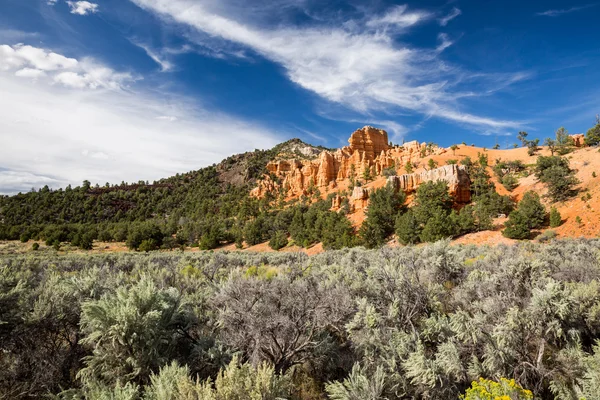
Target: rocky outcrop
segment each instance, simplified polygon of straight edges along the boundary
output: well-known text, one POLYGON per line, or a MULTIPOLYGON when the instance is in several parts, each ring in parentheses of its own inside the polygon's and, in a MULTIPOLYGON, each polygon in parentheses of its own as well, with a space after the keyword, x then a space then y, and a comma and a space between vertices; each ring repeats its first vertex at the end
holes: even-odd
MULTIPOLYGON (((381 175, 383 170, 392 166, 403 166, 408 162, 412 162, 422 157, 421 153, 426 146, 415 141, 406 143, 401 146, 389 147, 387 131, 368 126, 354 132, 349 139, 349 145, 335 151, 324 151, 315 159, 286 159, 270 162, 267 166, 268 171, 278 177, 281 182, 280 184, 289 196, 299 196, 305 194, 311 185, 320 188, 322 192, 327 192, 337 187, 337 182, 342 182, 349 179, 352 175, 359 180, 368 167, 373 175, 381 175)), ((274 182, 267 179, 259 182, 257 188, 252 191, 253 196, 261 197, 269 191, 273 190, 274 182)), ((438 154, 442 149, 436 147, 433 154, 438 154)))
POLYGON ((367 126, 354 132, 349 139, 350 150, 363 153, 363 159, 372 160, 382 153, 388 150, 388 136, 386 131, 369 126, 367 126))
POLYGON ((350 199, 350 203, 352 204, 352 208, 355 210, 365 209, 368 204, 369 197, 371 190, 370 188, 360 187, 354 187, 352 195, 350 199))
POLYGON ((397 190, 402 190, 407 193, 414 192, 423 183, 434 181, 443 181, 448 184, 450 192, 458 203, 469 203, 471 198, 470 189, 470 179, 465 167, 453 164, 420 173, 407 174, 398 176, 392 176, 388 178, 388 183, 397 190))
POLYGON ((573 144, 577 147, 581 147, 585 146, 585 135, 583 134, 572 134, 574 135, 570 135, 570 137, 573 141, 573 144))

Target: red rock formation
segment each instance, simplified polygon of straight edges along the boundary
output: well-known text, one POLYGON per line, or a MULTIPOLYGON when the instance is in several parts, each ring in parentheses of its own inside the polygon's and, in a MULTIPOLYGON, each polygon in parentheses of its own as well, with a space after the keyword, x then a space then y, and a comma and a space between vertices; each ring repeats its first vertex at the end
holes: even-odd
POLYGON ((574 135, 570 135, 570 137, 573 141, 573 144, 577 147, 583 147, 585 144, 585 135, 583 134, 572 134, 574 135))
POLYGON ((388 139, 387 132, 370 126, 367 126, 354 132, 349 139, 350 148, 354 151, 363 153, 363 159, 370 160, 374 159, 383 152, 387 151, 389 147, 388 144, 388 139))
MULTIPOLYGON (((349 139, 349 145, 333 152, 323 151, 317 159, 309 160, 290 159, 271 162, 267 167, 268 171, 279 177, 288 196, 299 196, 306 193, 308 187, 312 185, 319 188, 323 192, 333 191, 339 182, 349 179, 353 172, 356 179, 361 180, 364 171, 370 167, 373 175, 381 175, 384 169, 394 165, 398 167, 403 166, 408 162, 412 162, 421 158, 421 153, 427 144, 420 144, 416 141, 408 142, 401 146, 390 147, 388 143, 388 134, 383 130, 367 126, 354 132, 349 139)), ((274 189, 275 183, 267 179, 259 182, 258 187, 251 192, 253 196, 262 197, 266 193, 274 189)), ((434 148, 434 154, 440 154, 444 149, 434 148)))
POLYGON ((465 167, 453 164, 420 173, 416 173, 397 176, 392 176, 388 178, 388 183, 392 185, 396 190, 402 190, 407 193, 414 192, 422 183, 433 181, 444 181, 448 183, 450 193, 455 197, 456 202, 461 203, 467 203, 471 200, 470 185, 470 179, 465 167))

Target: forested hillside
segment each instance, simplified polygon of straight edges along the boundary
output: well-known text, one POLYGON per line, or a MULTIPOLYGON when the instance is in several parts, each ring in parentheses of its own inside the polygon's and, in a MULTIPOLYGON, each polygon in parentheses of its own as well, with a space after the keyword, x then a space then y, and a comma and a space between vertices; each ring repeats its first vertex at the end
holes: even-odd
POLYGON ((151 183, 92 186, 86 181, 81 187, 52 190, 46 187, 39 190, 0 198, 0 240, 37 241, 58 250, 75 247, 86 250, 92 249, 95 242, 126 242, 128 249, 144 251, 193 247, 207 250, 230 245, 240 249, 266 243, 274 250, 294 246, 306 248, 321 242, 323 249, 337 249, 358 245, 373 248, 389 243, 414 244, 491 232, 492 241, 533 239, 548 240, 558 235, 596 237, 600 221, 594 212, 600 192, 597 150, 600 128, 599 123, 586 134, 570 136, 563 127, 540 148, 538 139, 529 139, 526 131, 517 134, 522 146, 507 150, 478 148, 463 143, 444 149, 432 143, 411 142, 401 145, 388 144, 386 131, 368 127, 355 131, 349 139, 350 146, 335 150, 312 146, 294 139, 267 150, 233 156, 216 165, 151 183))
POLYGON ((39 398, 113 400, 158 399, 333 399, 337 400, 456 399, 462 393, 469 399, 599 399, 600 387, 600 242, 596 240, 566 240, 544 245, 527 242, 517 246, 482 247, 449 245, 447 241, 425 246, 375 250, 353 249, 327 252, 310 258, 300 253, 155 253, 139 254, 2 256, 0 262, 0 399, 39 398))

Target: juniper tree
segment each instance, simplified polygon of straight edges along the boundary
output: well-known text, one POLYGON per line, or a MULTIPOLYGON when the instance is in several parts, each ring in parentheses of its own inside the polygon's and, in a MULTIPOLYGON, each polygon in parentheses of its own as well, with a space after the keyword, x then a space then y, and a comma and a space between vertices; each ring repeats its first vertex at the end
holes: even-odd
POLYGON ((548 157, 540 156, 537 161, 535 170, 535 174, 539 181, 547 185, 548 192, 547 196, 554 202, 563 201, 572 196, 575 192, 574 187, 580 182, 575 176, 575 171, 570 168, 569 161, 565 158, 557 156, 550 156, 548 157))

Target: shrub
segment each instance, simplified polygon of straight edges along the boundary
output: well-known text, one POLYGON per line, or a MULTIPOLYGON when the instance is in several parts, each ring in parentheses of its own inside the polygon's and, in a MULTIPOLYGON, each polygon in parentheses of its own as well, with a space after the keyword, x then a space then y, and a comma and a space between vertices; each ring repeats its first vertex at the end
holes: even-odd
POLYGON ((529 226, 530 222, 524 214, 517 209, 510 214, 508 219, 505 224, 505 228, 501 233, 506 237, 512 239, 528 239, 531 235, 531 230, 529 226))
POLYGON ((516 178, 511 174, 507 174, 502 178, 501 182, 504 187, 509 191, 513 191, 518 185, 518 179, 516 178))
POLYGON ((472 382, 472 386, 464 393, 466 394, 460 396, 460 399, 465 400, 500 400, 507 399, 514 400, 533 400, 533 392, 524 389, 516 383, 514 379, 509 380, 502 377, 499 382, 497 382, 481 378, 476 382, 472 382))
POLYGON ((541 243, 545 243, 557 237, 557 235, 555 231, 551 230, 547 230, 539 236, 537 237, 537 241, 541 243))
POLYGON ((144 239, 139 245, 137 250, 143 252, 147 252, 155 250, 159 249, 158 248, 157 242, 153 239, 144 239))
POLYGON ((174 353, 173 341, 176 336, 178 328, 176 321, 185 322, 180 295, 174 290, 161 290, 148 278, 144 278, 134 285, 117 288, 116 292, 101 299, 87 302, 82 305, 81 328, 85 336, 80 342, 90 348, 93 354, 85 359, 86 367, 80 371, 84 381, 96 380, 110 384, 129 381, 139 383, 148 382, 151 372, 158 370, 159 365, 164 365, 174 353))
POLYGON ((550 227, 554 228, 560 226, 562 223, 562 219, 561 215, 558 210, 554 207, 552 207, 550 211, 549 220, 550 227))
POLYGON ((386 386, 386 375, 382 367, 378 366, 373 376, 369 376, 366 370, 361 368, 359 364, 355 364, 352 369, 348 377, 341 382, 335 382, 327 384, 325 388, 330 399, 335 400, 356 400, 360 399, 377 400, 389 398, 385 396, 386 386))
POLYGON ((438 165, 438 163, 432 159, 430 158, 428 161, 428 166, 430 170, 431 170, 435 169, 438 165))
POLYGON ((27 243, 31 238, 31 236, 28 230, 20 235, 20 241, 23 243, 27 243))
POLYGON ((39 248, 40 247, 38 243, 36 242, 37 243, 33 243, 32 248, 33 251, 37 251, 39 248))
POLYGON ((396 171, 395 167, 390 167, 383 169, 382 174, 385 177, 395 176, 397 174, 396 171))
POLYGON ((160 369, 160 373, 151 375, 151 383, 144 394, 144 400, 194 400, 198 399, 207 400, 242 400, 251 399, 274 400, 281 398, 288 398, 290 394, 290 382, 286 376, 275 375, 273 368, 263 364, 256 368, 248 364, 241 364, 237 356, 232 359, 227 367, 220 371, 214 383, 210 379, 205 382, 193 381, 190 377, 190 370, 185 366, 180 366, 175 362, 160 369))
POLYGON ((285 231, 279 230, 275 232, 275 233, 271 238, 269 242, 269 246, 274 250, 278 250, 288 245, 288 239, 287 234, 285 231))

